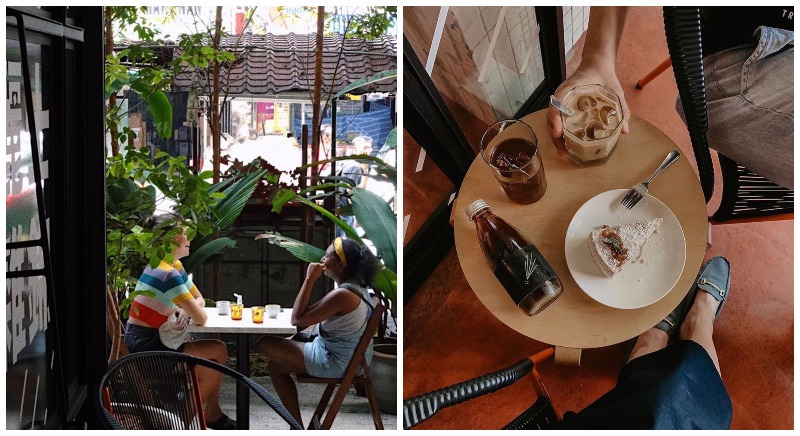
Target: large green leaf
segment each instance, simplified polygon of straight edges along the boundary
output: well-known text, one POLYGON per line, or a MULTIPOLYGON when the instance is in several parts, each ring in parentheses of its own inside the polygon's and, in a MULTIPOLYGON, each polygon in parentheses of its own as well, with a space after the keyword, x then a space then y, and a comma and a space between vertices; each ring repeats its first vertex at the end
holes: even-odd
POLYGON ((395 126, 389 133, 385 141, 384 146, 384 147, 388 147, 390 149, 396 149, 397 141, 397 129, 395 126))
POLYGON ((256 240, 265 239, 271 244, 276 245, 285 249, 297 258, 305 262, 319 262, 325 254, 325 250, 319 248, 310 244, 280 235, 279 233, 273 232, 266 232, 255 237, 256 240))
POLYGON ((164 92, 154 89, 144 82, 139 80, 131 82, 131 89, 141 95, 145 100, 147 104, 154 121, 156 128, 159 137, 166 139, 171 138, 172 130, 172 107, 168 98, 164 92))
MULTIPOLYGON (((265 239, 270 243, 285 249, 299 260, 306 262, 318 262, 325 254, 325 250, 319 248, 301 241, 286 237, 274 232, 266 232, 256 236, 255 240, 265 239)), ((391 301, 394 317, 397 312, 396 306, 397 294, 397 277, 395 272, 380 264, 377 270, 376 275, 373 281, 373 289, 381 292, 391 301)))
MULTIPOLYGON (((248 174, 232 183, 225 181, 213 186, 212 189, 220 186, 227 185, 221 192, 225 194, 225 198, 219 199, 215 207, 216 219, 214 225, 214 231, 218 232, 226 229, 234 223, 236 219, 241 213, 255 190, 265 171, 260 171, 248 174)), ((214 239, 214 234, 199 236, 193 241, 193 245, 200 247, 214 239)))
POLYGON ((370 83, 376 82, 382 80, 396 76, 397 74, 396 70, 386 70, 369 77, 355 81, 348 85, 335 95, 332 99, 335 99, 355 89, 370 83))
POLYGON ((353 188, 352 205, 353 212, 360 225, 364 230, 366 238, 372 242, 387 268, 396 271, 397 263, 397 219, 393 211, 383 199, 371 191, 359 187, 353 188))
POLYGON ((395 272, 381 265, 381 267, 377 272, 373 282, 373 289, 382 292, 391 302, 393 316, 396 317, 398 312, 397 305, 397 277, 395 272))
MULTIPOLYGON (((357 155, 341 156, 329 159, 312 162, 298 168, 299 172, 307 168, 334 162, 349 160, 361 163, 368 163, 377 173, 382 175, 395 186, 397 186, 397 172, 396 168, 388 164, 379 158, 364 154, 359 154, 357 155)), ((321 176, 320 178, 332 179, 329 176, 321 176)))
POLYGON ((364 244, 361 238, 351 226, 323 207, 310 200, 301 197, 297 197, 297 200, 313 208, 329 219, 342 229, 346 236, 364 246, 364 244))
POLYGON ((218 201, 216 208, 219 214, 218 221, 216 225, 216 230, 223 230, 232 225, 235 220, 239 216, 258 185, 265 172, 263 169, 262 171, 250 173, 240 179, 222 191, 226 196, 218 201))
POLYGON ((124 214, 129 214, 138 216, 142 218, 152 214, 155 210, 156 206, 156 194, 154 186, 140 187, 130 179, 114 179, 107 184, 107 196, 106 207, 107 213, 115 215, 124 214))
POLYGON ((198 248, 192 247, 192 251, 190 255, 182 260, 182 264, 187 272, 194 272, 201 265, 207 261, 213 256, 220 253, 227 248, 234 248, 236 244, 235 240, 227 237, 220 237, 209 242, 198 248))

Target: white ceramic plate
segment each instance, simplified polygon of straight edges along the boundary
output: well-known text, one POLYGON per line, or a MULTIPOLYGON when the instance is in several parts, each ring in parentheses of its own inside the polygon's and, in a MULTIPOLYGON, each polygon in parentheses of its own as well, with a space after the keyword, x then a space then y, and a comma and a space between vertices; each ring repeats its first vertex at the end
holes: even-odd
POLYGON ((633 209, 627 210, 620 203, 628 190, 620 189, 600 193, 581 206, 574 216, 567 230, 565 244, 566 261, 571 274, 581 289, 598 302, 611 307, 623 309, 636 309, 655 303, 670 291, 680 277, 685 263, 686 251, 685 237, 679 222, 670 209, 659 200, 649 195, 645 196, 633 209), (592 230, 604 224, 611 226, 649 220, 663 217, 663 222, 657 231, 644 246, 639 257, 643 262, 629 260, 622 268, 621 272, 610 278, 604 276, 594 261, 588 249, 588 239, 592 230))

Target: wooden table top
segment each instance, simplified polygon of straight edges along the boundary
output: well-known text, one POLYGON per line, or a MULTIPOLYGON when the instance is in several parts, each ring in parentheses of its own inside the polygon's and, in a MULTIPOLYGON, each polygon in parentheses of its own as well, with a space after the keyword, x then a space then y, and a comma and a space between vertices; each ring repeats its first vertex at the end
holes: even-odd
POLYGON ((292 311, 290 308, 285 308, 279 313, 277 318, 269 318, 265 312, 264 317, 264 322, 259 324, 252 322, 252 314, 250 308, 243 308, 242 320, 232 320, 230 315, 219 315, 216 307, 205 307, 208 317, 206 324, 202 326, 190 323, 187 330, 192 333, 236 333, 259 334, 293 334, 297 332, 297 328, 290 323, 292 311))
POLYGON ((470 286, 486 308, 509 327, 527 336, 548 344, 573 348, 593 348, 607 346, 633 338, 656 324, 675 308, 694 281, 702 262, 707 245, 708 225, 704 198, 698 178, 687 158, 682 156, 650 185, 650 193, 670 208, 680 223, 686 239, 686 261, 680 277, 669 293, 655 303, 639 309, 615 309, 595 301, 579 288, 568 269, 564 249, 566 231, 575 212, 588 200, 600 193, 614 189, 627 189, 649 177, 670 150, 678 148, 666 135, 647 122, 635 116, 630 120, 630 133, 621 136, 616 151, 607 163, 598 167, 581 168, 565 157, 559 157, 546 129, 545 109, 522 118, 537 132, 548 187, 544 197, 532 205, 519 205, 508 199, 487 165, 479 155, 468 170, 453 210, 453 222, 458 259, 470 286), (478 198, 486 200, 495 214, 507 220, 529 238, 550 263, 563 284, 564 292, 552 305, 534 317, 529 317, 516 307, 488 266, 479 246, 474 225, 464 213, 464 208, 478 198))

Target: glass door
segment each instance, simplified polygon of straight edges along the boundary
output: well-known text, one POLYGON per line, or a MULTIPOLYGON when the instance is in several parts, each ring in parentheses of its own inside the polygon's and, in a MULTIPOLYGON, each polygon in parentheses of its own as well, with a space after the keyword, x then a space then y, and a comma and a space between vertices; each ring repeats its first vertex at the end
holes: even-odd
POLYGON ((456 195, 462 179, 478 150, 481 137, 486 128, 497 120, 519 117, 547 106, 547 98, 563 80, 565 67, 564 61, 563 20, 561 8, 524 6, 512 7, 437 6, 404 8, 404 195, 415 200, 404 202, 405 299, 407 300, 452 246, 452 229, 449 225, 450 205, 456 195))

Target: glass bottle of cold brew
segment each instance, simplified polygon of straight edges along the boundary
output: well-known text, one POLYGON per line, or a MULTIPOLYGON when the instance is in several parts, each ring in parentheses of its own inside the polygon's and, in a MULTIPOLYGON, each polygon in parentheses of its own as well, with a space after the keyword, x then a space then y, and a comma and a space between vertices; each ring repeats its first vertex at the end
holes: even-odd
POLYGON ((550 305, 563 291, 562 284, 554 271, 536 247, 513 226, 493 213, 486 202, 479 199, 470 204, 464 211, 475 224, 480 245, 487 261, 494 274, 520 309, 529 316, 536 315, 550 305))

